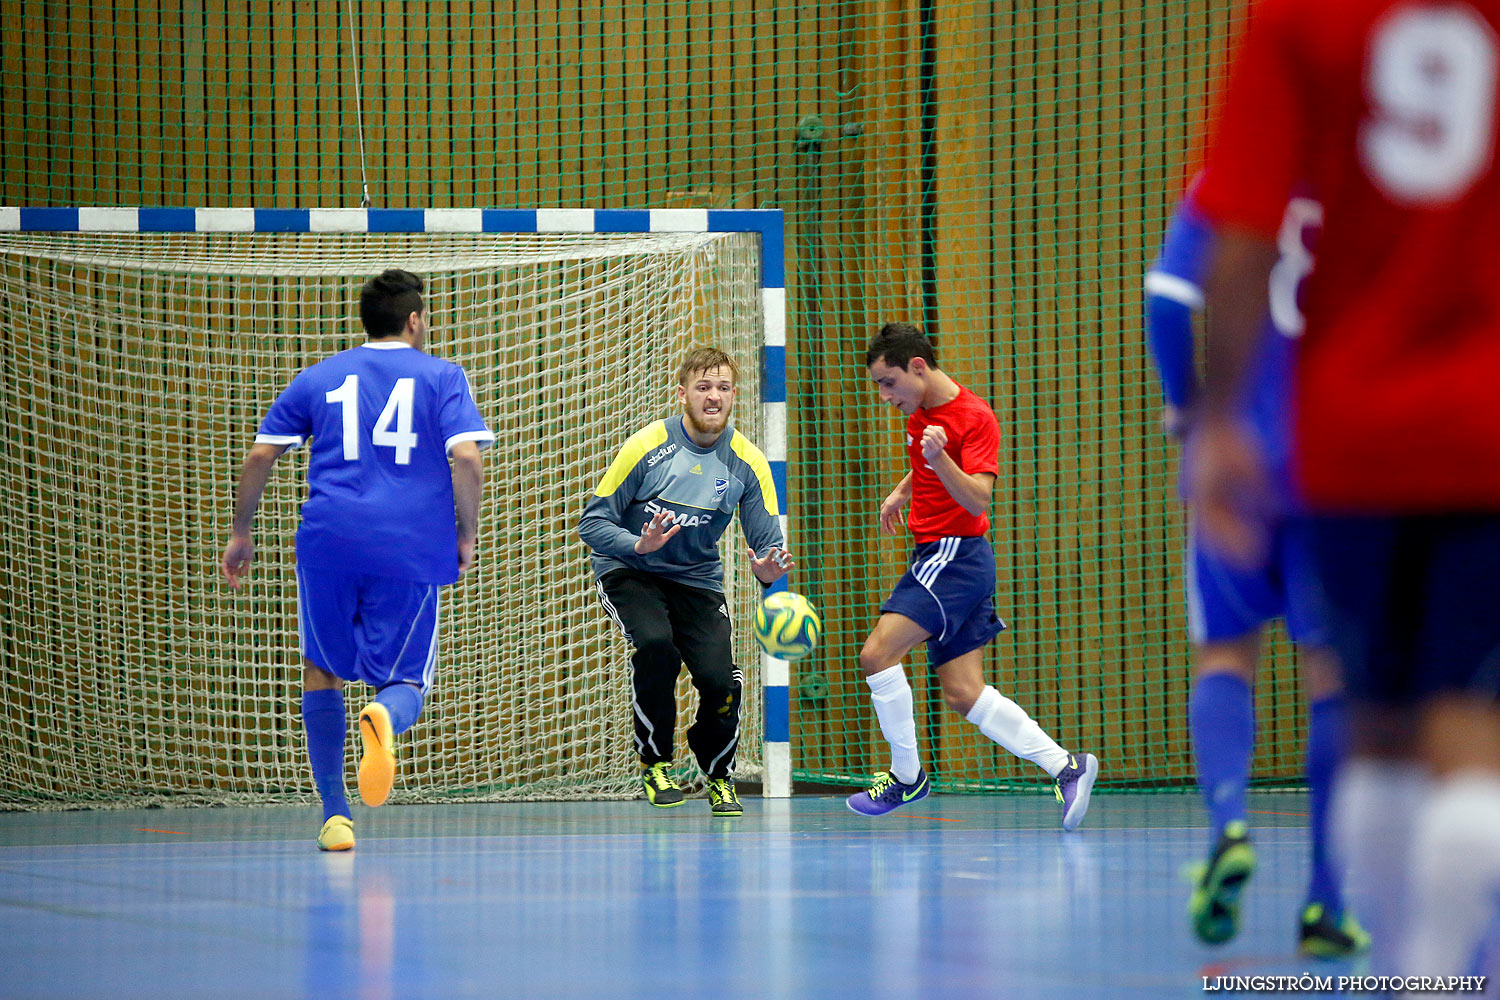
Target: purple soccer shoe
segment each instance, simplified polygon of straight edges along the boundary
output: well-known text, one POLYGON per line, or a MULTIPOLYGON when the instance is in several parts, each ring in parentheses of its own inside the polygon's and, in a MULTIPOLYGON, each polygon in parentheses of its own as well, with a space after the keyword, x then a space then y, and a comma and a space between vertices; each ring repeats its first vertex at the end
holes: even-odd
POLYGON ((851 810, 866 816, 878 816, 925 797, 929 790, 929 782, 925 770, 919 769, 916 780, 909 784, 901 783, 889 770, 876 775, 869 789, 848 797, 846 803, 851 810))
POLYGON ((1091 754, 1075 755, 1069 753, 1069 762, 1056 776, 1055 795, 1063 807, 1062 828, 1066 831, 1072 831, 1080 825, 1088 811, 1092 789, 1097 777, 1099 765, 1096 757, 1091 754))

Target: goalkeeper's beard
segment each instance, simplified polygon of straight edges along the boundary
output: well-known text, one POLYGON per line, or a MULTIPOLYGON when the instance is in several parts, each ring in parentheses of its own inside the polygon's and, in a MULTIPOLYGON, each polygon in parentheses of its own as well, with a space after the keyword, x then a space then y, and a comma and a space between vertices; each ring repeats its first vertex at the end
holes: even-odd
POLYGON ((709 426, 698 419, 689 407, 684 406, 683 410, 684 418, 692 432, 705 436, 722 434, 727 428, 731 408, 725 407, 719 414, 715 415, 719 422, 718 426, 709 426))

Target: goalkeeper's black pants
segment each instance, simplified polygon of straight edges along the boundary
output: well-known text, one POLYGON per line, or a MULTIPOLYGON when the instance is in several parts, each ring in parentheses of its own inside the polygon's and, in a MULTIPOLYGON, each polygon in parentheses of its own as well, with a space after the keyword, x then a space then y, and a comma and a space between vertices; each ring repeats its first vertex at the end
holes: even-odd
POLYGON ((737 744, 742 678, 732 659, 731 624, 723 593, 680 584, 656 575, 629 569, 618 569, 598 579, 598 591, 604 607, 635 648, 633 658, 633 711, 636 748, 644 766, 672 760, 676 714, 675 685, 681 666, 685 664, 700 698, 696 719, 685 735, 703 773, 714 778, 730 776, 737 744))

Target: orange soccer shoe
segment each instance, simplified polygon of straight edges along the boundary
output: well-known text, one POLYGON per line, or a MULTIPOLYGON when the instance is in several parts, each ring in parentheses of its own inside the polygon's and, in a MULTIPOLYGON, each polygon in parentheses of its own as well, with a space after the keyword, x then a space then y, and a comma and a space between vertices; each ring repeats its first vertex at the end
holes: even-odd
POLYGON ((362 801, 368 806, 380 806, 386 802, 391 792, 395 774, 394 734, 389 713, 385 706, 377 702, 364 706, 359 715, 359 729, 363 745, 363 751, 358 770, 358 785, 362 801))

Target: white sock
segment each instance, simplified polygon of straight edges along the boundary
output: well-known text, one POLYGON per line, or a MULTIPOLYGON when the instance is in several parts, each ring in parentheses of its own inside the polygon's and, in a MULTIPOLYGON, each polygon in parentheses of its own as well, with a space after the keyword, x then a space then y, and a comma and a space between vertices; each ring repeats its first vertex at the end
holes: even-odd
POLYGON ((1337 783, 1330 827, 1346 876, 1348 905, 1372 936, 1372 972, 1394 974, 1397 956, 1404 953, 1411 893, 1409 870, 1414 823, 1430 791, 1430 780, 1423 769, 1409 761, 1390 761, 1361 757, 1348 760, 1337 783))
POLYGON ((1068 754, 1040 728, 1019 705, 1001 694, 987 684, 966 716, 984 735, 1016 756, 1038 764, 1054 777, 1068 764, 1068 754))
POLYGON ((1476 953, 1494 919, 1497 895, 1500 890, 1500 778, 1492 774, 1468 772, 1437 783, 1415 823, 1412 854, 1412 914, 1406 951, 1398 971, 1405 975, 1465 975, 1471 973, 1476 953))
POLYGON ((920 770, 913 707, 913 695, 900 663, 865 678, 872 692, 872 698, 882 733, 891 747, 891 771, 900 782, 907 784, 915 782, 920 770))

